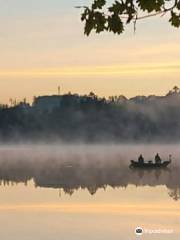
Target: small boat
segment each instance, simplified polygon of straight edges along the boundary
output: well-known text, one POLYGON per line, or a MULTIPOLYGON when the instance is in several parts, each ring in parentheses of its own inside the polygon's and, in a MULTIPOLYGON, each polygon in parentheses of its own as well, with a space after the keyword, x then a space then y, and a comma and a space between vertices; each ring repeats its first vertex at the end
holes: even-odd
POLYGON ((130 166, 128 167, 132 168, 147 169, 154 169, 165 168, 170 164, 172 160, 171 161, 171 157, 170 156, 168 161, 158 162, 160 163, 158 163, 151 161, 146 162, 142 162, 131 160, 130 166))

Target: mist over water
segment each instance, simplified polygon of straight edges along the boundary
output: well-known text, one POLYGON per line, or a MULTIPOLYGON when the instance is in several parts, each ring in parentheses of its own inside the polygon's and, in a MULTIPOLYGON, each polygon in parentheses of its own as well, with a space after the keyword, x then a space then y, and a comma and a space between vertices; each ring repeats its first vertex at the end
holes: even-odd
MULTIPOLYGON (((61 161, 61 157, 70 158, 74 159, 74 156, 78 155, 83 161, 89 154, 94 154, 96 158, 103 158, 103 160, 107 160, 107 154, 112 156, 117 157, 116 154, 124 158, 130 157, 135 157, 134 154, 138 155, 141 153, 147 156, 147 158, 152 158, 158 151, 162 157, 168 157, 169 154, 171 154, 176 158, 180 153, 180 144, 120 144, 116 143, 106 144, 85 144, 81 143, 69 144, 57 143, 59 142, 51 144, 42 143, 16 144, 0 144, 0 160, 5 157, 9 156, 9 158, 13 159, 26 156, 26 159, 36 159, 36 160, 44 158, 50 158, 48 157, 54 158, 58 157, 61 161)), ((121 161, 125 161, 127 159, 121 159, 121 161)))
MULTIPOLYGON (((179 144, 173 145, 169 145, 153 144, 149 145, 143 144, 131 144, 127 145, 111 144, 98 145, 82 144, 74 144, 68 145, 57 142, 51 145, 42 143, 36 144, 12 144, 0 146, 0 207, 1 233, 2 239, 13 240, 25 239, 30 240, 38 239, 42 240, 59 239, 65 239, 72 240, 77 239, 114 240, 121 238, 129 240, 134 239, 135 235, 134 230, 137 226, 150 229, 173 229, 175 234, 169 235, 162 235, 157 239, 170 240, 178 240, 180 235, 179 228, 180 213, 179 215, 180 183, 180 151, 179 144), (170 154, 172 154, 172 163, 167 169, 135 170, 129 168, 130 160, 138 158, 139 154, 143 154, 145 161, 153 160, 156 153, 160 154, 162 160, 167 160, 170 154)), ((144 236, 143 240, 156 239, 157 236, 144 236)))
POLYGON ((110 186, 114 188, 117 187, 127 187, 128 185, 145 186, 156 186, 163 185, 172 190, 176 190, 176 195, 172 195, 174 199, 179 198, 179 194, 180 182, 179 176, 180 172, 180 151, 179 144, 175 145, 145 145, 141 144, 135 145, 120 145, 116 144, 106 145, 97 145, 77 144, 67 145, 58 143, 51 145, 41 144, 36 145, 34 144, 18 145, 1 145, 0 150, 0 181, 4 184, 8 184, 12 182, 18 183, 19 182, 27 183, 28 181, 33 180, 35 185, 44 188, 55 188, 62 189, 66 192, 72 194, 75 190, 86 189, 93 195, 100 189, 110 186), (151 170, 133 170, 129 169, 130 160, 132 159, 136 160, 140 154, 143 154, 145 161, 153 160, 156 153, 160 154, 162 160, 168 160, 169 154, 172 154, 172 164, 167 169, 151 170))
POLYGON ((114 144, 116 143, 108 144, 70 144, 57 143, 51 144, 37 143, 33 144, 12 144, 0 145, 0 162, 12 164, 18 163, 18 161, 22 161, 26 163, 30 163, 35 164, 42 163, 48 161, 56 161, 59 163, 67 162, 80 163, 91 163, 99 161, 103 163, 113 164, 117 162, 122 165, 128 165, 131 159, 137 159, 140 154, 143 154, 145 160, 153 160, 156 153, 159 153, 163 160, 168 160, 170 154, 172 155, 173 161, 173 166, 180 165, 180 144, 168 144, 164 145, 160 144, 114 144))

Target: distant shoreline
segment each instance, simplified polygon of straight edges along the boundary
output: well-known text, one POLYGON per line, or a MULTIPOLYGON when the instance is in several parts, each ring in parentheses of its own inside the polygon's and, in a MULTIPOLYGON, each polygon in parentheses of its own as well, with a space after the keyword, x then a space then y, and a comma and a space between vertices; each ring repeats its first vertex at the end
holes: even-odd
POLYGON ((174 87, 166 96, 158 96, 152 95, 147 97, 143 96, 138 96, 128 99, 122 95, 118 96, 112 96, 107 99, 99 97, 92 92, 88 95, 68 94, 62 95, 42 96, 34 98, 32 105, 26 102, 26 99, 20 103, 12 102, 11 106, 0 105, 0 142, 35 142, 42 141, 46 143, 58 141, 68 143, 74 142, 85 143, 158 143, 176 143, 180 142, 180 88, 174 87))

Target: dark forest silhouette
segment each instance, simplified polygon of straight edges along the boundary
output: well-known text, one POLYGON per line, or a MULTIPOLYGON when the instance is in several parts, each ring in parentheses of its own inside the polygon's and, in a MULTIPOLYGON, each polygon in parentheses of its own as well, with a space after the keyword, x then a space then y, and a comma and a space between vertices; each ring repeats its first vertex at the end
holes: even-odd
POLYGON ((180 138, 180 93, 179 88, 175 87, 166 96, 138 96, 128 99, 124 95, 110 97, 107 99, 99 97, 92 92, 88 95, 68 94, 61 95, 43 96, 36 97, 31 105, 25 101, 18 103, 11 101, 11 106, 7 106, 1 105, 0 110, 0 141, 40 140, 49 141, 53 140, 74 141, 97 142, 95 141, 142 142, 150 142, 154 141, 161 142, 178 142, 180 138))

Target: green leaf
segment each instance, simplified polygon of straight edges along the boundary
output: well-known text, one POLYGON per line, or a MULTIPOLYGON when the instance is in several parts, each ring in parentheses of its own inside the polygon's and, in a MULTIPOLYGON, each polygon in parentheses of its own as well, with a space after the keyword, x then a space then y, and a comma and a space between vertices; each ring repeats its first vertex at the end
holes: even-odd
POLYGON ((102 7, 106 4, 106 0, 94 0, 94 3, 92 5, 92 9, 102 9, 102 7))
POLYGON ((114 32, 112 33, 121 34, 124 30, 124 28, 123 23, 118 15, 114 14, 111 16, 109 16, 108 21, 108 30, 114 32))
POLYGON ((84 30, 85 35, 89 36, 92 30, 94 29, 95 25, 94 16, 94 12, 92 11, 91 10, 88 14, 88 18, 87 16, 84 30))
POLYGON ((123 1, 117 2, 119 1, 115 1, 115 2, 112 6, 108 8, 109 12, 113 13, 117 15, 122 14, 124 11, 126 7, 126 6, 123 1))
POLYGON ((165 0, 137 0, 137 3, 140 8, 144 11, 151 12, 156 11, 156 12, 161 10, 161 9, 165 2, 163 1, 165 0))
POLYGON ((171 12, 171 17, 169 21, 171 24, 173 26, 177 28, 179 28, 180 26, 180 14, 177 14, 172 11, 171 12))
POLYGON ((88 17, 91 12, 92 11, 88 8, 87 7, 81 15, 81 21, 85 21, 88 17))
POLYGON ((95 12, 94 17, 95 25, 96 33, 100 33, 101 32, 105 29, 106 19, 104 15, 103 15, 99 12, 95 12))

